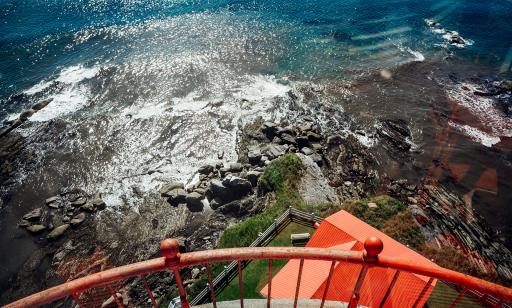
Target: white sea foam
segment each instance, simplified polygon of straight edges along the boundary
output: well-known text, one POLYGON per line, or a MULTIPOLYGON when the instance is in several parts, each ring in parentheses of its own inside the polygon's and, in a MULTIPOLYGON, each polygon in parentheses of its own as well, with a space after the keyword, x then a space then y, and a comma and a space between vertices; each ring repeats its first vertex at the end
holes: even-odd
POLYGON ((478 129, 461 122, 457 127, 471 138, 487 146, 497 143, 501 137, 512 137, 512 120, 508 118, 495 106, 494 102, 491 98, 475 95, 474 92, 478 90, 477 86, 469 82, 465 82, 454 86, 447 91, 448 97, 467 110, 480 121, 478 124, 482 129, 478 129))
POLYGON ((487 147, 491 147, 495 144, 499 143, 501 141, 500 137, 490 135, 474 127, 465 124, 463 125, 456 123, 450 120, 448 124, 471 139, 487 147))
POLYGON ((72 113, 86 106, 88 101, 88 98, 90 94, 88 88, 84 86, 76 86, 74 87, 66 88, 60 92, 52 96, 53 100, 44 108, 34 114, 30 119, 32 121, 36 121, 41 122, 50 120, 54 118, 61 117, 72 113))
POLYGON ((61 71, 59 75, 56 79, 56 81, 61 82, 68 84, 75 84, 87 79, 90 79, 96 76, 99 71, 99 67, 85 67, 82 65, 76 65, 78 66, 73 66, 65 68, 61 71))

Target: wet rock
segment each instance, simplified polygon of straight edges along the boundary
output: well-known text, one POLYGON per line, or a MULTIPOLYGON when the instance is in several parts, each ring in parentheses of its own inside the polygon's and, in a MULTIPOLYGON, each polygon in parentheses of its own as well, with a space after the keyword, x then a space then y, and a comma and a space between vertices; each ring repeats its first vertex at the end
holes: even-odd
POLYGON ((249 181, 253 187, 256 187, 260 176, 261 174, 261 172, 257 171, 249 171, 246 176, 249 181))
POLYGON ((308 132, 307 137, 309 141, 313 142, 317 142, 322 140, 322 136, 320 134, 313 132, 308 132))
POLYGON ((81 205, 81 209, 87 212, 94 212, 96 210, 92 203, 87 203, 82 206, 81 205))
POLYGON ((96 199, 92 200, 92 204, 96 210, 104 210, 106 208, 106 204, 103 200, 99 198, 94 198, 96 199))
POLYGON ((79 207, 85 204, 87 201, 85 197, 80 197, 75 200, 71 202, 71 204, 72 206, 79 207))
POLYGON ((252 188, 251 182, 246 179, 234 176, 230 176, 223 180, 222 184, 229 189, 230 189, 232 198, 239 198, 246 195, 250 192, 251 192, 252 188))
POLYGON ((314 153, 315 152, 311 149, 307 147, 305 147, 301 149, 301 152, 306 155, 310 155, 314 153))
POLYGON ((296 138, 295 138, 297 146, 300 149, 310 146, 310 142, 308 138, 304 136, 300 136, 296 138))
POLYGON ((18 223, 18 227, 23 228, 25 228, 31 225, 31 223, 27 220, 23 219, 18 223))
POLYGON ((230 163, 228 169, 228 171, 233 173, 240 172, 243 170, 243 165, 240 163, 230 163))
POLYGON ((377 134, 381 137, 385 147, 392 153, 404 153, 408 152, 411 148, 411 142, 407 139, 411 138, 411 133, 409 128, 407 124, 404 120, 400 119, 392 120, 394 119, 387 119, 381 121, 382 127, 380 130, 377 130, 377 134))
POLYGON ((54 229, 47 235, 47 239, 50 240, 55 240, 62 236, 67 230, 70 226, 70 224, 64 224, 54 229))
POLYGON ((186 196, 187 196, 187 192, 183 189, 179 188, 180 189, 175 189, 164 194, 161 195, 168 198, 168 202, 175 206, 181 203, 185 202, 186 196))
POLYGON ((35 111, 31 109, 23 111, 20 115, 19 118, 21 121, 25 121, 32 116, 35 112, 35 111))
POLYGON ((207 175, 214 171, 214 166, 210 165, 203 165, 205 166, 201 166, 198 170, 199 173, 202 174, 207 175))
POLYGON ((253 165, 257 165, 260 163, 262 156, 262 154, 260 150, 258 149, 259 150, 255 150, 249 151, 248 156, 249 163, 253 165))
POLYGON ((37 208, 28 213, 23 216, 23 219, 30 221, 36 221, 40 219, 42 215, 42 210, 41 208, 37 208))
POLYGON ((248 214, 252 208, 254 204, 254 198, 247 198, 245 199, 239 200, 235 200, 226 204, 223 205, 217 209, 220 212, 225 215, 228 215, 234 217, 241 217, 248 214))
POLYGON ((277 132, 279 128, 277 125, 277 124, 270 122, 264 122, 261 128, 261 131, 270 139, 274 138, 277 134, 277 132))
POLYGON ((497 86, 505 91, 512 91, 512 80, 502 80, 497 86))
POLYGON ((312 130, 312 124, 310 123, 306 123, 302 125, 299 125, 298 128, 301 133, 306 133, 312 130))
POLYGON ((175 182, 172 182, 163 186, 159 189, 159 193, 163 195, 164 197, 169 197, 164 195, 165 194, 173 190, 178 189, 184 189, 184 185, 183 183, 174 181, 175 182))
POLYGON ((35 104, 31 107, 32 109, 37 111, 42 109, 48 105, 53 99, 45 99, 47 100, 43 100, 35 104))
POLYGON ((453 44, 465 45, 466 43, 464 39, 459 35, 458 34, 454 34, 450 36, 450 43, 453 44))
POLYGON ((46 226, 39 224, 35 224, 26 228, 26 230, 33 234, 37 234, 40 233, 46 229, 46 226))
POLYGON ((230 189, 225 186, 224 185, 221 181, 217 179, 213 179, 210 183, 209 190, 210 190, 214 200, 222 204, 222 201, 226 201, 231 200, 233 196, 230 189))
POLYGON ((297 143, 294 137, 291 135, 287 133, 285 133, 280 136, 281 142, 281 143, 293 145, 296 145, 297 143))
POLYGON ((285 154, 286 152, 286 147, 282 145, 274 144, 270 144, 264 149, 263 154, 264 154, 271 160, 272 160, 281 156, 285 154))
POLYGON ((47 198, 45 201, 45 202, 47 205, 55 202, 60 200, 60 197, 58 196, 52 196, 54 197, 47 198))
POLYGON ((198 212, 202 211, 204 206, 202 202, 204 198, 204 196, 196 192, 192 192, 186 196, 186 200, 187 208, 192 212, 198 212))
POLYGON ((70 222, 71 226, 75 227, 81 224, 86 218, 86 214, 84 213, 80 213, 73 217, 73 218, 70 222))

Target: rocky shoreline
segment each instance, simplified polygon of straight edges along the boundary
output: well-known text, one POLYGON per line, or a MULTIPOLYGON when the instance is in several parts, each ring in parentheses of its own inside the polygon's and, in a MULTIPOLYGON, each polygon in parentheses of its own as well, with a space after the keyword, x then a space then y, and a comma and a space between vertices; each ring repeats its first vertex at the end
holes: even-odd
MULTIPOLYGON (((76 278, 111 267, 144 260, 158 255, 158 244, 162 239, 171 237, 180 239, 183 250, 189 251, 215 248, 224 230, 248 217, 263 212, 273 199, 272 192, 266 191, 259 183, 260 176, 270 162, 288 153, 295 153, 306 167, 300 188, 302 198, 310 204, 340 203, 349 200, 356 200, 384 192, 400 200, 410 208, 428 239, 439 246, 448 245, 470 254, 475 264, 483 270, 512 280, 512 254, 502 243, 496 240, 480 218, 475 215, 468 221, 463 199, 435 183, 411 183, 403 179, 391 179, 377 173, 378 163, 371 150, 358 140, 357 134, 333 128, 326 128, 308 114, 280 123, 269 122, 260 118, 242 128, 238 138, 238 161, 223 162, 220 154, 218 163, 201 166, 188 182, 169 182, 154 192, 140 193, 144 201, 137 213, 128 207, 121 207, 118 212, 108 210, 100 195, 76 189, 63 191, 45 200, 44 205, 37 207, 20 217, 19 226, 36 237, 39 246, 12 281, 11 289, 4 293, 1 302, 7 302, 57 283, 76 278), (40 271, 45 279, 31 277, 34 271, 40 271)), ((414 148, 411 132, 405 120, 399 119, 383 119, 376 137, 390 155, 404 160, 412 155, 414 148)), ((125 302, 136 306, 149 300, 141 288, 141 281, 137 278, 118 286, 118 291, 125 302)), ((172 276, 167 273, 156 273, 146 277, 158 300, 163 300, 173 288, 172 276)), ((186 285, 192 286, 202 269, 196 268, 184 274, 186 285)))

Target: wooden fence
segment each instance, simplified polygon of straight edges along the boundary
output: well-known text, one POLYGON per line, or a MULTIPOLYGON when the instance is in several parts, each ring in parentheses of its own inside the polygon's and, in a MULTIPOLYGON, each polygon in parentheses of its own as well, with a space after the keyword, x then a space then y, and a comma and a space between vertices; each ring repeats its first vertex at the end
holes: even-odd
MULTIPOLYGON (((273 224, 270 226, 253 241, 249 247, 258 247, 265 246, 271 241, 292 222, 306 226, 313 227, 314 223, 319 223, 323 221, 322 217, 296 209, 290 206, 282 215, 275 219, 273 224)), ((233 261, 216 277, 212 281, 216 295, 220 294, 238 274, 238 266, 237 261, 233 261)), ((207 285, 190 303, 191 306, 203 304, 210 300, 210 289, 207 285)), ((250 260, 241 262, 243 269, 250 263, 250 260)))

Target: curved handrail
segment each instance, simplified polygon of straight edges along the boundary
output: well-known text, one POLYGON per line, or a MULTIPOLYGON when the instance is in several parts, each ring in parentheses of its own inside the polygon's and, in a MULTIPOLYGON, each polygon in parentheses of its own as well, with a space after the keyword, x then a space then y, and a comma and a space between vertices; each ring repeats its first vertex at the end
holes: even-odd
POLYGON ((79 293, 92 288, 102 286, 115 281, 153 272, 161 271, 167 269, 175 270, 194 265, 217 262, 240 260, 282 259, 297 259, 335 261, 362 264, 373 267, 380 267, 401 270, 457 284, 472 289, 495 296, 507 301, 512 301, 512 289, 501 286, 490 282, 441 267, 434 268, 400 259, 378 255, 382 249, 372 247, 365 241, 365 251, 346 251, 334 249, 299 247, 256 247, 234 248, 201 251, 185 253, 179 253, 177 247, 177 240, 166 240, 161 244, 162 257, 110 269, 70 281, 29 296, 7 305, 8 308, 31 307, 47 304, 65 297, 79 293))

